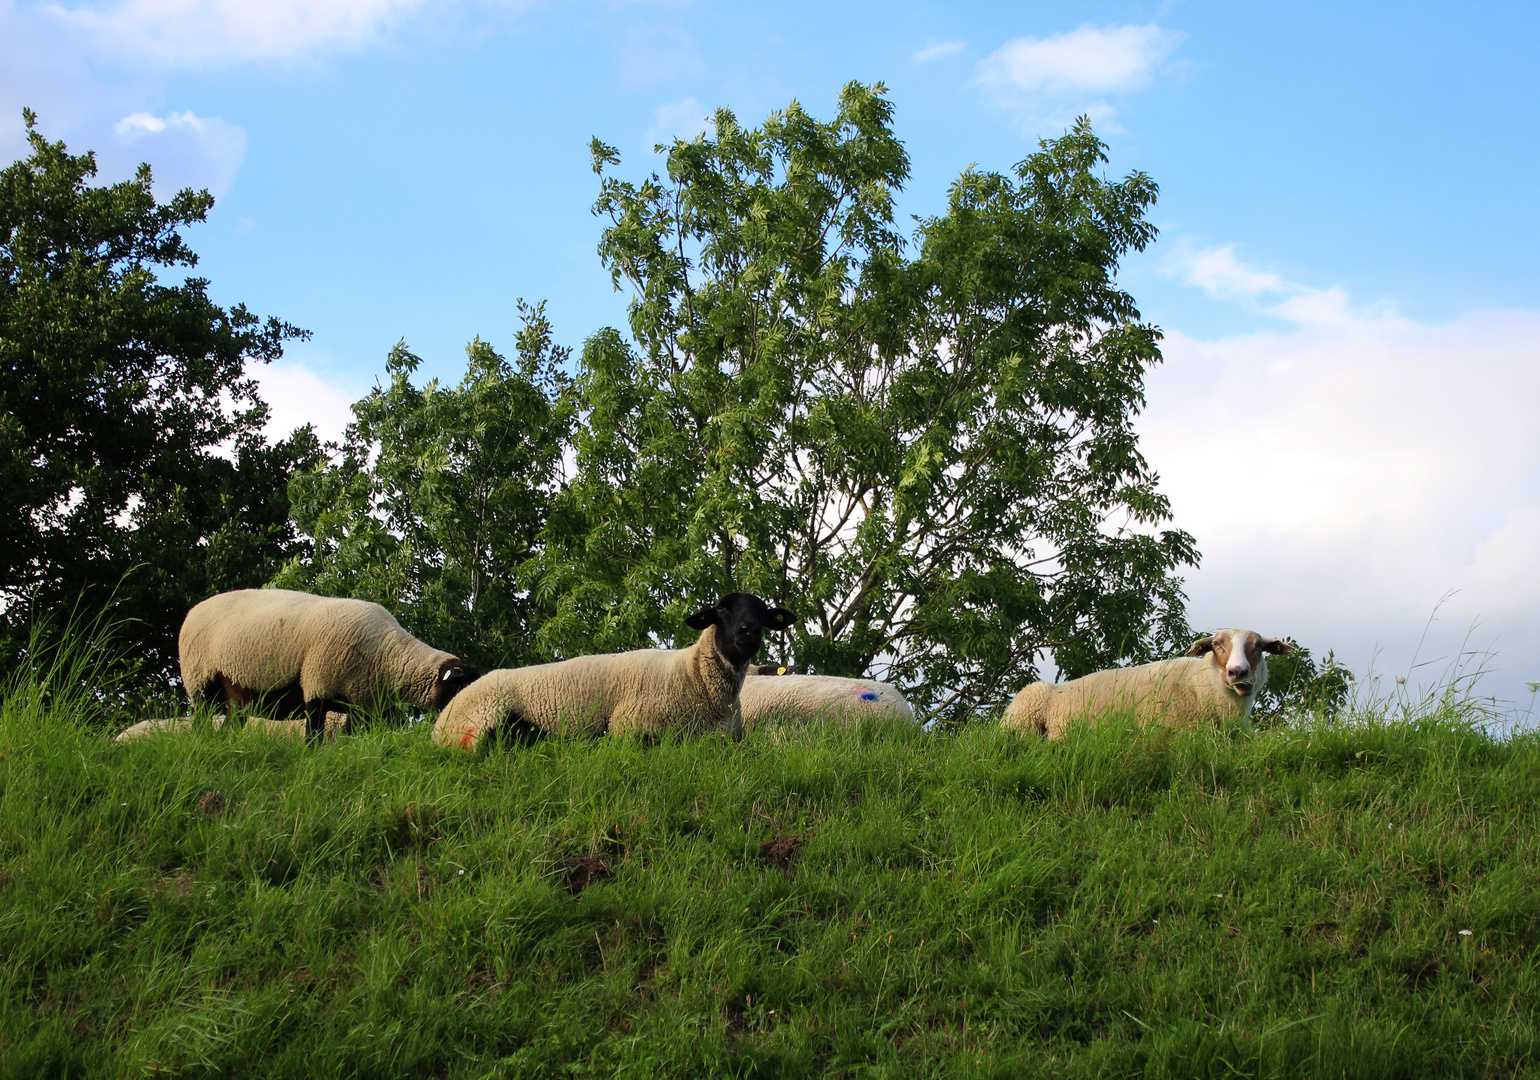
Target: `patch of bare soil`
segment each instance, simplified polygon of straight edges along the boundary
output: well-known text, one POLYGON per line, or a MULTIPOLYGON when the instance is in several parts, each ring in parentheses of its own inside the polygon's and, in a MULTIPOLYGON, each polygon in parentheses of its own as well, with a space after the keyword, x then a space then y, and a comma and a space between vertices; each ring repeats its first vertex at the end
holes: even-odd
POLYGON ((575 895, 579 894, 585 889, 596 882, 613 878, 616 874, 609 864, 597 856, 586 856, 563 859, 559 866, 564 876, 566 887, 575 895))
POLYGON ((794 836, 774 837, 764 842, 760 847, 759 860, 766 867, 777 866, 783 870, 789 870, 797 851, 806 843, 802 837, 794 836))

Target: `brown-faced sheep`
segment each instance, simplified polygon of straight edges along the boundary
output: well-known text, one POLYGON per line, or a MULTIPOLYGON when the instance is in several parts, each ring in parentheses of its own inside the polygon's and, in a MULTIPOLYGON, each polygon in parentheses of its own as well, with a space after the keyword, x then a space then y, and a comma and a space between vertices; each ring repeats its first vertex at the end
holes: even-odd
POLYGON ((577 657, 561 662, 489 672, 464 692, 439 716, 432 737, 441 745, 472 750, 491 732, 515 723, 548 733, 657 735, 667 732, 698 735, 721 729, 740 739, 743 727, 737 701, 747 667, 761 647, 763 630, 783 630, 795 621, 792 611, 771 607, 753 594, 731 593, 686 619, 686 626, 703 631, 695 644, 681 650, 647 650, 577 657))
POLYGON ((1248 718, 1256 695, 1268 678, 1265 654, 1289 654, 1295 649, 1285 642, 1242 629, 1225 629, 1197 641, 1184 656, 1134 667, 1101 671, 1059 684, 1037 682, 1025 687, 1009 704, 1000 722, 1003 728, 1028 730, 1056 739, 1072 721, 1092 722, 1107 713, 1130 713, 1141 723, 1159 720, 1177 726, 1248 718))

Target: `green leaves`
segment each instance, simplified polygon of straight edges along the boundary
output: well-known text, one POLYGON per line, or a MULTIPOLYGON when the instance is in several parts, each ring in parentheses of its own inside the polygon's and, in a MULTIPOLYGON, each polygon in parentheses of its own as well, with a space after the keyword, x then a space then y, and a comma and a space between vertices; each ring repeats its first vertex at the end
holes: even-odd
POLYGON ((0 636, 10 652, 23 647, 29 620, 82 600, 89 610, 114 596, 128 617, 129 649, 158 677, 176 669, 175 633, 188 606, 215 591, 260 583, 272 573, 293 541, 284 486, 287 472, 315 450, 308 430, 270 446, 261 435, 267 412, 246 372, 246 363, 272 361, 301 331, 277 319, 262 321, 240 304, 226 311, 209 299, 204 278, 163 285, 155 270, 197 264, 181 230, 204 220, 214 200, 207 192, 181 191, 165 204, 156 202, 147 165, 129 182, 96 186, 93 154, 75 155, 38 134, 31 111, 25 116, 32 155, 0 170, 0 607, 0 636))
POLYGON ((742 588, 779 600, 807 617, 786 651, 812 670, 890 678, 935 715, 958 721, 1005 701, 1049 655, 1069 674, 1186 643, 1178 568, 1197 559, 1191 536, 1161 527, 1170 514, 1130 426, 1161 336, 1116 282, 1117 261, 1155 236, 1144 216, 1157 191, 1146 175, 1104 180, 1105 149, 1084 120, 1006 174, 966 171, 950 189, 947 213, 921 222, 911 247, 893 227, 894 196, 909 174, 884 87, 850 84, 832 121, 815 120, 794 102, 753 129, 719 109, 712 134, 667 146, 664 173, 634 184, 607 174, 619 155, 597 140, 592 151, 602 181, 594 212, 608 220, 599 251, 615 282, 631 286, 630 345, 613 329, 588 339, 573 388, 580 426, 573 483, 557 498, 540 561, 541 588, 556 608, 540 635, 553 654, 672 641, 684 613, 718 593, 742 588))
POLYGON ((386 360, 389 382, 353 406, 355 417, 341 445, 328 445, 327 459, 289 481, 294 519, 310 541, 309 550, 291 560, 274 582, 282 586, 373 600, 387 606, 414 634, 480 667, 515 666, 537 659, 534 637, 543 602, 529 591, 523 567, 535 554, 574 419, 566 397, 568 350, 555 346, 543 306, 521 303, 516 365, 477 338, 468 345, 466 374, 457 387, 411 383, 421 361, 400 342, 386 360))

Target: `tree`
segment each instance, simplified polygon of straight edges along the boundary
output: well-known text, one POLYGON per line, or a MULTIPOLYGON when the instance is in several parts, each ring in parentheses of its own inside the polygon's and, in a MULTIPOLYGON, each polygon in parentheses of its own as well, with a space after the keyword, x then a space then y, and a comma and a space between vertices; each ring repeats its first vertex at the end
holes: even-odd
POLYGON ((833 122, 818 122, 795 103, 752 130, 719 109, 712 133, 667 147, 667 175, 632 184, 605 174, 619 155, 595 139, 596 212, 609 220, 599 249, 617 287, 631 285, 630 341, 611 328, 587 340, 573 391, 582 414, 573 482, 555 503, 540 567, 556 611, 541 633, 552 653, 670 640, 688 609, 718 592, 741 587, 785 603, 807 619, 789 646, 798 663, 830 674, 872 673, 899 683, 931 714, 961 721, 1000 702, 1034 676, 1046 656, 1068 675, 1187 642, 1178 568, 1198 558, 1190 535, 1165 528, 1170 508, 1139 449, 1130 421, 1143 402, 1143 371, 1159 361, 1158 334, 1116 282, 1117 259, 1155 236, 1144 215, 1157 186, 1140 172, 1114 183, 1097 176, 1106 152, 1085 119, 1005 174, 968 170, 951 187, 946 214, 919 222, 913 258, 893 224, 893 199, 909 169, 882 85, 849 84, 833 122))
POLYGON ((555 346, 543 307, 520 304, 517 369, 479 338, 467 346, 467 374, 457 387, 411 384, 421 360, 399 343, 386 359, 389 382, 355 404, 342 446, 328 444, 329 458, 295 474, 290 483, 293 518, 310 542, 275 578, 274 585, 382 602, 416 635, 482 668, 522 665, 538 659, 533 639, 542 609, 521 583, 520 570, 533 556, 570 437, 573 413, 564 396, 569 350, 555 346))
POLYGON ((1290 637, 1284 641, 1294 647, 1294 653, 1268 657, 1269 680, 1257 695, 1251 718, 1260 727, 1274 726, 1300 716, 1338 714, 1350 705, 1356 680, 1352 672, 1338 662, 1333 651, 1329 650, 1319 667, 1309 650, 1290 637))
POLYGON ((272 446, 261 435, 266 412, 245 365, 279 358, 284 342, 305 334, 276 318, 262 322, 241 304, 227 311, 209 300, 206 280, 190 276, 177 286, 159 283, 155 269, 197 265, 180 229, 204 220, 214 201, 206 191, 181 190, 167 204, 156 203, 147 164, 129 182, 93 187, 94 154, 75 155, 40 136, 31 110, 24 112, 32 156, 0 170, 0 609, 0 633, 9 656, 25 646, 30 620, 83 606, 98 609, 113 595, 130 620, 117 628, 152 675, 167 676, 176 670, 176 633, 187 607, 215 591, 261 583, 278 568, 295 538, 288 520, 287 473, 315 449, 308 428, 272 446))

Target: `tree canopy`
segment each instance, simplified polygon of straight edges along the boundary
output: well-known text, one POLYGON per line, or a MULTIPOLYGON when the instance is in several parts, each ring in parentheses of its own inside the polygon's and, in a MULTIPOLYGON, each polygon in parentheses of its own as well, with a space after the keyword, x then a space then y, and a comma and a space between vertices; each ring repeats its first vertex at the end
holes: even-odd
POLYGON ((1005 174, 968 170, 952 185, 945 214, 923 220, 907 242, 894 225, 894 197, 909 173, 884 87, 849 84, 833 121, 817 121, 795 103, 751 129, 718 109, 711 133, 666 147, 666 173, 635 182, 615 178, 618 153, 595 139, 593 166, 602 179, 595 211, 607 220, 599 252, 617 287, 631 287, 630 337, 608 328, 587 339, 571 394, 579 414, 573 479, 553 502, 537 576, 555 608, 539 633, 554 655, 673 639, 684 614, 705 597, 740 588, 784 602, 807 619, 785 649, 800 665, 829 674, 871 674, 897 682, 932 714, 963 720, 1031 680, 1046 657, 1069 675, 1187 642, 1179 570, 1198 558, 1191 536, 1165 526, 1171 513, 1131 428, 1160 339, 1116 280, 1118 260, 1156 235, 1145 215, 1157 186, 1141 172, 1112 182, 1099 175, 1107 154, 1085 119, 1005 174))
POLYGON ((267 411, 245 369, 249 362, 269 362, 303 331, 276 319, 261 320, 240 304, 227 310, 212 302, 202 277, 162 284, 156 268, 195 267, 197 260, 180 230, 204 220, 214 201, 206 191, 181 190, 166 203, 156 202, 147 165, 131 180, 100 187, 93 154, 76 155, 42 137, 29 110, 24 115, 32 155, 0 170, 0 605, 0 631, 12 653, 26 640, 28 623, 82 603, 98 607, 117 591, 130 649, 157 673, 175 670, 175 634, 189 605, 217 590, 262 583, 277 570, 294 539, 286 490, 287 473, 311 454, 315 441, 306 428, 273 446, 261 434, 267 411))
POLYGON ((516 367, 478 338, 467 346, 467 372, 457 387, 431 380, 419 389, 410 380, 422 362, 401 343, 387 357, 388 381, 353 406, 355 417, 340 445, 327 445, 327 459, 295 474, 290 484, 294 518, 309 541, 275 579, 275 585, 376 601, 393 611, 412 632, 480 667, 517 666, 538 660, 534 639, 542 611, 520 574, 534 554, 570 435, 573 413, 564 396, 569 351, 554 345, 543 307, 518 305, 523 320, 516 367))

